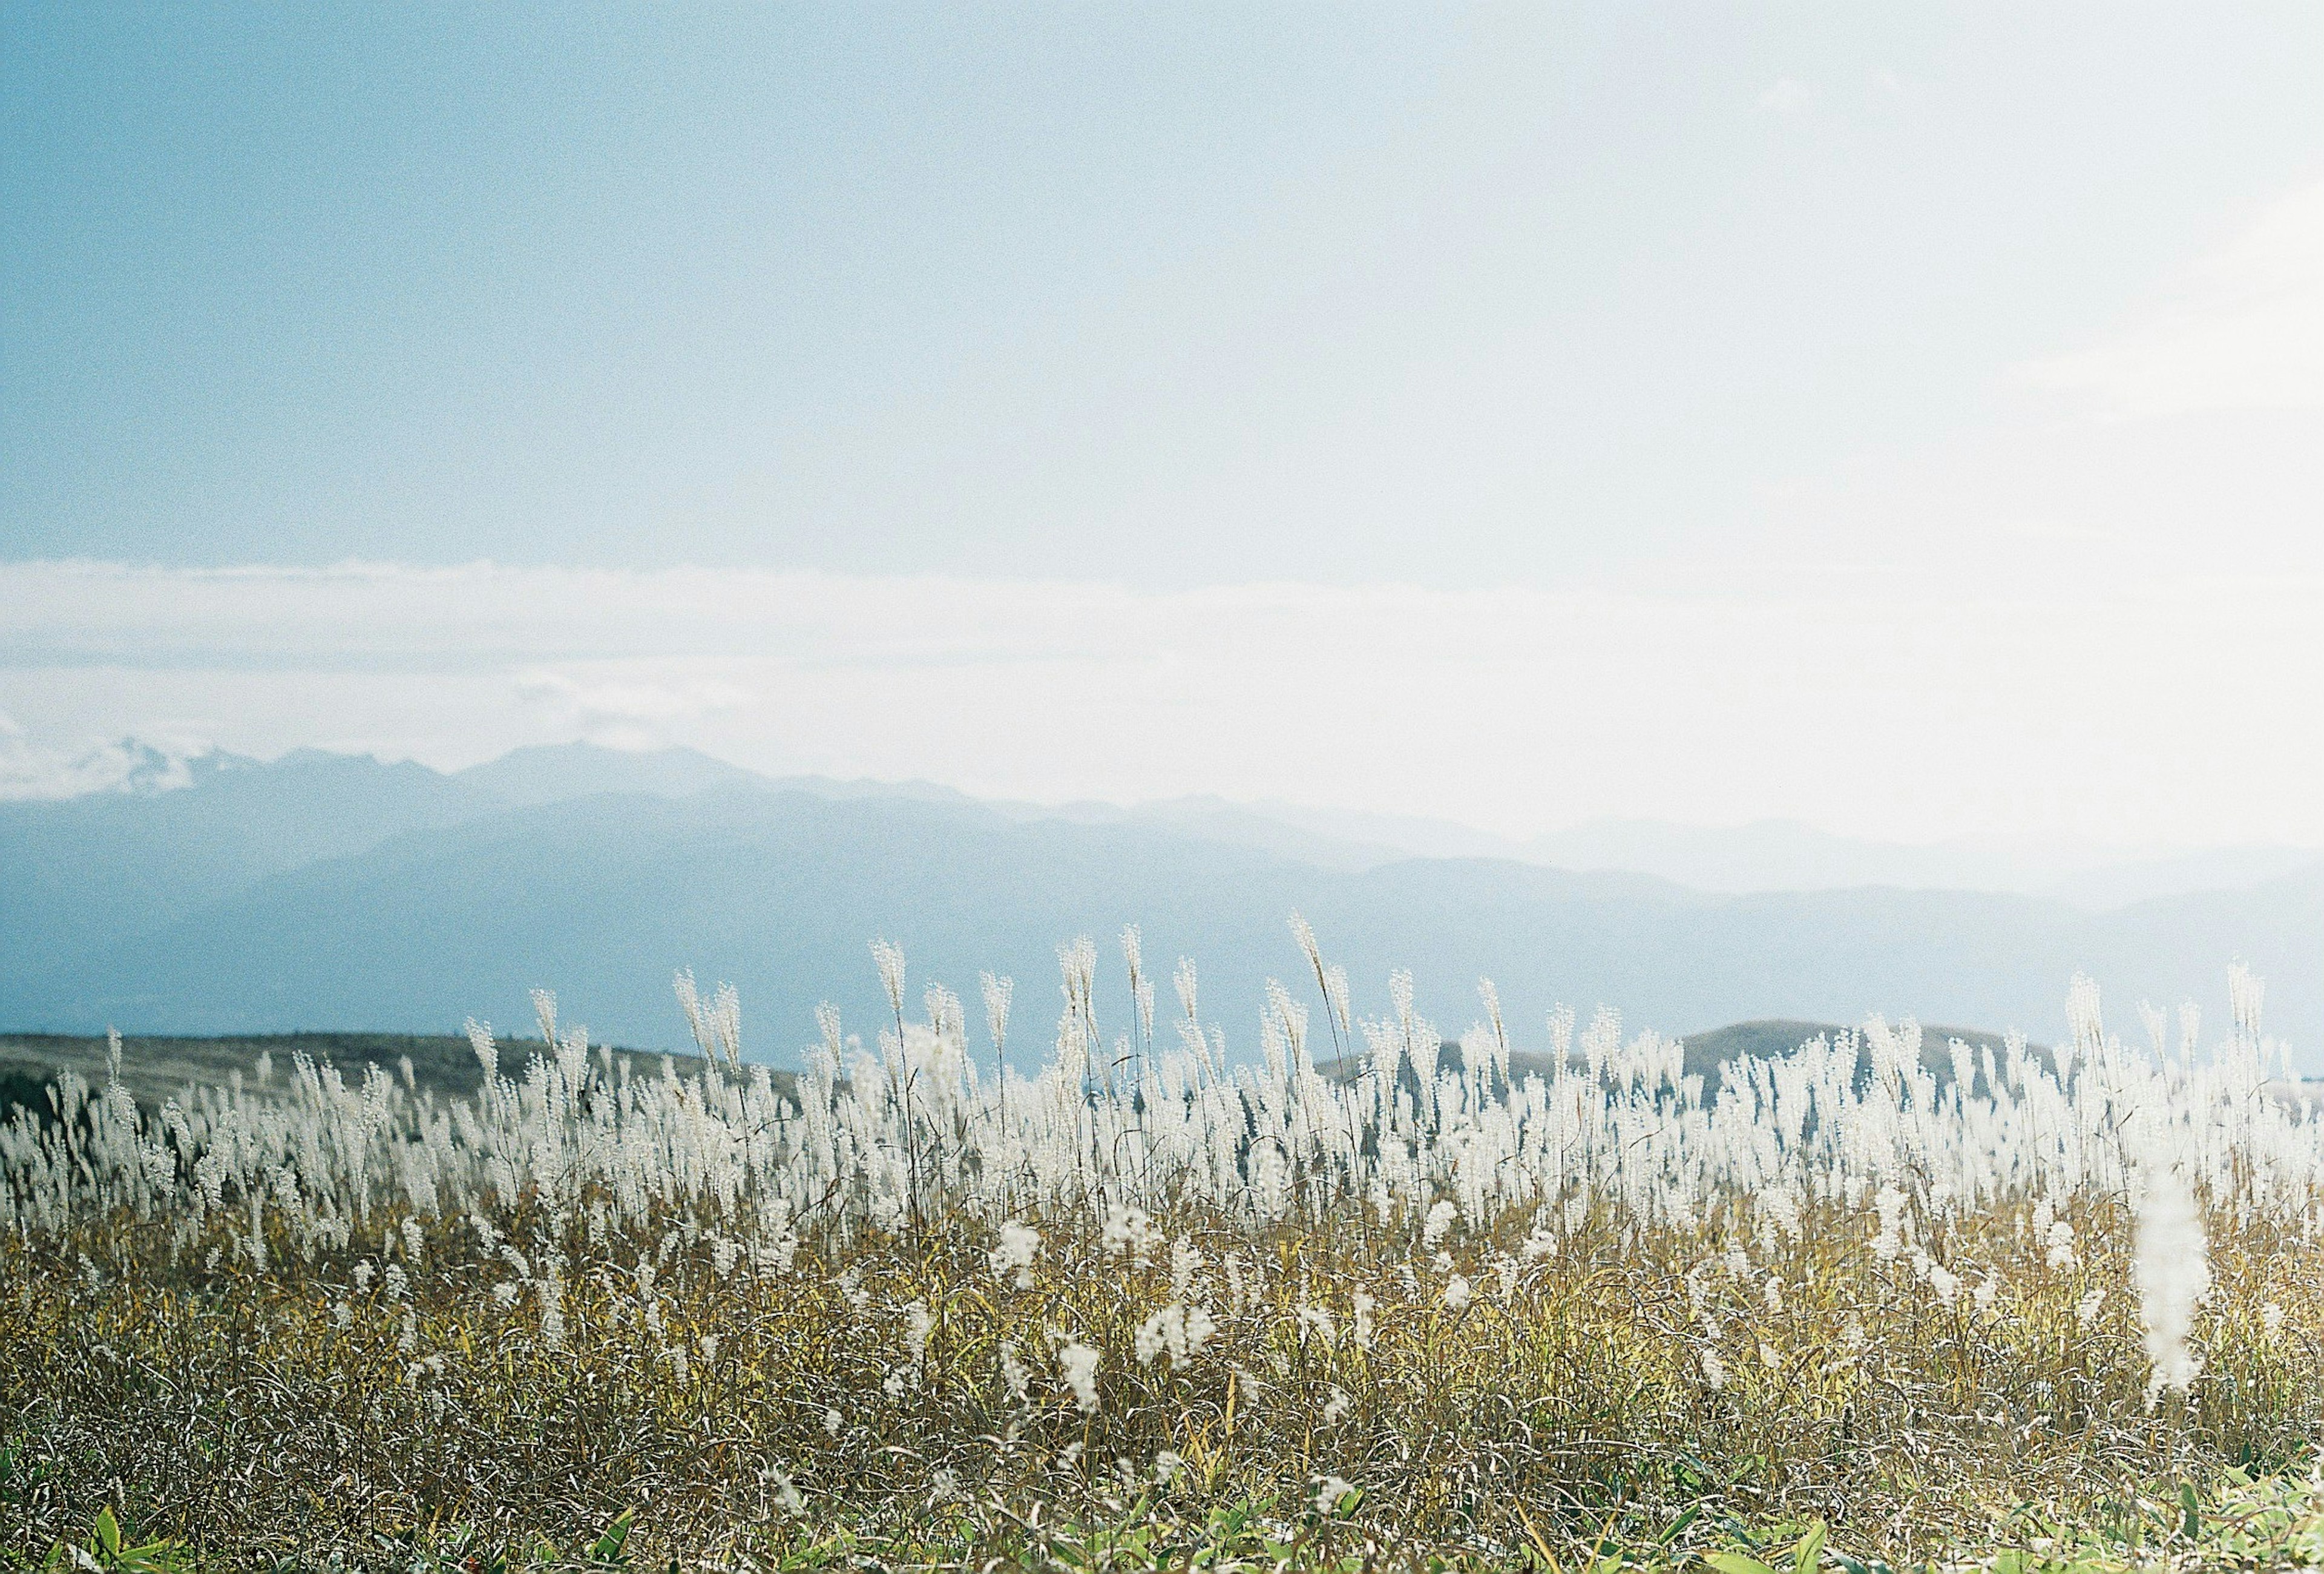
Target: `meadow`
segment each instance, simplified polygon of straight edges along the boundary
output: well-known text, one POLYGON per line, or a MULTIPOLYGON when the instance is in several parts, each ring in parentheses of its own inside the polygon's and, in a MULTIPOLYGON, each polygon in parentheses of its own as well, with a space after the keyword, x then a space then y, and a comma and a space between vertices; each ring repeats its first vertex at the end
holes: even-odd
POLYGON ((677 988, 704 1058, 687 1076, 604 1050, 540 996, 537 1051, 519 1062, 474 1023, 475 1090, 453 1095, 387 1067, 352 1079, 302 1054, 142 1107, 122 1069, 60 1075, 45 1105, 0 1126, 0 1557, 27 1567, 1442 1568, 1857 1574, 1923 1563, 1999 1569, 2273 1566, 2322 1560, 2324 1125, 2285 1087, 2291 1052, 2263 1032, 2260 981, 2236 970, 2225 1031, 2141 1005, 2136 1042, 2110 1029, 2095 984, 2074 980, 2065 1041, 1937 1043, 1883 1020, 1699 1074, 1674 1041, 1563 1012, 1519 1031, 1480 983, 1475 1023, 1448 1037, 1395 977, 1373 1014, 1296 921, 1313 976, 1271 991, 1250 1058, 1204 1012, 1191 963, 1157 980, 1130 931, 1104 993, 1094 945, 1069 945, 1039 1071, 1009 1069, 1016 989, 988 976, 977 1014, 941 986, 914 993, 894 947, 872 948, 891 1013, 863 1045, 832 1012, 795 1080, 748 1061, 734 992, 677 988))

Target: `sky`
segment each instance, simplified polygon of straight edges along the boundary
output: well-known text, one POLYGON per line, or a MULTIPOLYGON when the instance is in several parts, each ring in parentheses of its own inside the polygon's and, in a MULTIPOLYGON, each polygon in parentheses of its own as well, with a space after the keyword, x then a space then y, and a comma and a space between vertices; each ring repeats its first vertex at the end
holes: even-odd
POLYGON ((2324 841, 2324 10, 2290 5, 2208 7, 412 7, 341 12, 12 5, 0 32, 0 793, 64 792, 92 748, 125 735, 266 755, 311 745, 461 765, 526 742, 685 743, 762 769, 928 779, 1014 798, 1259 797, 1452 819, 1520 836, 1610 813, 1720 824, 1774 816, 1893 840, 2072 836, 2143 847, 2324 841))

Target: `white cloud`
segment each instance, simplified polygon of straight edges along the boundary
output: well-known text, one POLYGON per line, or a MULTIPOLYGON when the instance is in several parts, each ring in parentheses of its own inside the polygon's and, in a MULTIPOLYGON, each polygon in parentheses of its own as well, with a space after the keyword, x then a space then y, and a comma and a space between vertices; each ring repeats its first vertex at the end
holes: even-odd
POLYGON ((754 697, 747 687, 711 676, 633 662, 530 668, 513 674, 518 692, 543 707, 561 728, 608 747, 640 750, 667 745, 702 719, 749 706, 754 697))
POLYGON ((587 735, 615 743, 681 742, 763 770, 938 780, 995 797, 1130 800, 1197 792, 1443 816, 1517 834, 1610 813, 1717 823, 1780 815, 1888 838, 2061 833, 2113 842, 2324 841, 2323 741, 2286 722, 2324 703, 2324 627, 2311 614, 2319 584, 2287 575, 2089 586, 2068 575, 2004 579, 1981 592, 1894 581, 1869 594, 1861 580, 1735 582, 1703 594, 1255 584, 1156 594, 1095 583, 880 579, 687 569, 641 574, 538 569, 181 571, 92 565, 0 564, 0 703, 51 754, 158 727, 262 756, 307 744, 463 765, 517 745, 587 735))
POLYGON ((1815 94, 1807 84, 1794 78, 1785 77, 1779 79, 1760 94, 1755 102, 1757 109, 1782 118, 1795 119, 1803 116, 1812 107, 1815 94))
POLYGON ((2117 419, 2153 418, 2209 411, 2324 410, 2324 183, 2285 195, 2232 243, 2196 263, 2154 309, 2097 344, 2020 366, 2023 379, 2083 397, 2100 413, 2117 419))
POLYGON ((111 740, 84 748, 61 748, 39 745, 11 716, 0 711, 0 801, 63 799, 127 788, 153 792, 184 784, 190 780, 182 746, 176 750, 124 740, 111 740))

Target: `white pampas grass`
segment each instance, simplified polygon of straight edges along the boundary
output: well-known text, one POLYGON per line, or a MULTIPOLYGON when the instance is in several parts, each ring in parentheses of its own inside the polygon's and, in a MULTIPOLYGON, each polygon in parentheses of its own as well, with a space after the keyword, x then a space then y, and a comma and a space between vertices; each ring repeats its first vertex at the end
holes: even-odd
POLYGON ((2210 1286, 2206 1239, 2192 1194, 2174 1170, 2157 1168, 2149 1173, 2138 1199, 2133 1267, 2147 1352, 2153 1366, 2145 1397, 2150 1410, 2163 1391, 2186 1392, 2201 1369, 2201 1357, 2188 1344, 2194 1313, 2210 1286))
POLYGON ((1038 1231, 1020 1222, 1012 1221, 1002 1225, 999 1233, 999 1245, 989 1255, 989 1262, 994 1275, 1010 1277, 1019 1289, 1029 1289, 1032 1285, 1031 1267, 1038 1254, 1041 1239, 1038 1231))
POLYGON ((1101 1357, 1099 1351, 1086 1345, 1073 1343, 1060 1348, 1057 1357, 1062 1379, 1084 1413, 1094 1414, 1100 1403, 1096 1375, 1101 1357))

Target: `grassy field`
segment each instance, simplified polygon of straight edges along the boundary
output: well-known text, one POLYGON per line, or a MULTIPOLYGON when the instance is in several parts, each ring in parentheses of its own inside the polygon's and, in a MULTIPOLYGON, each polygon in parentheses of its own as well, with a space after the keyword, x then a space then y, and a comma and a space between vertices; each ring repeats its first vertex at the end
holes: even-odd
POLYGON ((900 957, 881 951, 895 1014, 852 1062, 839 1023, 795 1083, 741 1063, 728 1000, 687 998, 704 1054, 687 1077, 546 1031, 529 1046, 469 1042, 470 1087, 329 1073, 285 1048, 270 1079, 195 1087, 157 1106, 68 1075, 53 1120, 20 1113, 0 1137, 0 1547, 9 1558, 254 1567, 794 1567, 1701 1569, 1713 1574, 1971 1564, 1999 1569, 2281 1566, 2324 1558, 2324 1495, 2312 1471, 2324 1405, 2323 1142, 2310 1111, 2269 1091, 2282 1061, 2246 978, 2229 1032, 2131 1048, 2078 984, 2073 1039, 2049 1054, 1880 1023, 1730 1060, 1715 1088, 1678 1044, 1554 1017, 1528 1061, 1483 994, 1484 1020, 1450 1049, 1397 981, 1369 1020, 1318 957, 1313 1009, 1277 992, 1250 1064, 1231 1064, 1185 972, 1176 1024, 1161 1021, 1132 942, 1127 995, 1102 1020, 1091 952, 1068 950, 1054 1060, 1036 1078, 992 1073, 1011 995, 993 982, 981 1073, 960 1001, 935 989, 908 1014, 900 957))

